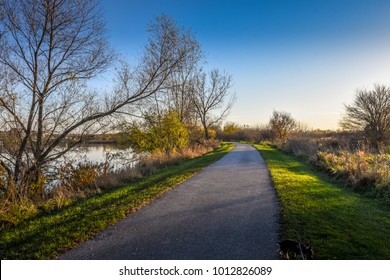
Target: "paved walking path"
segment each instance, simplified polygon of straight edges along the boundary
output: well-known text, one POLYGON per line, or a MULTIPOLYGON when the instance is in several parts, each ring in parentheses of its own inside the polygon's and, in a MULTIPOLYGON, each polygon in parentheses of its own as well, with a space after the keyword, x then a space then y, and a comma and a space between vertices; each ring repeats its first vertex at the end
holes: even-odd
POLYGON ((104 231, 75 249, 61 255, 59 259, 213 259, 277 259, 277 242, 279 227, 278 221, 279 209, 274 189, 271 184, 268 170, 263 160, 257 151, 249 145, 238 144, 235 148, 223 158, 203 170, 193 177, 128 217, 104 231))

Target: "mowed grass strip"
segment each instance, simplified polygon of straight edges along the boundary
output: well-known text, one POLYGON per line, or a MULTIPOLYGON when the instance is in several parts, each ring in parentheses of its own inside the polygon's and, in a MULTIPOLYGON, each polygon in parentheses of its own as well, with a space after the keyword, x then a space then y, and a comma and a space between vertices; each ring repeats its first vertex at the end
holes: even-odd
POLYGON ((119 187, 112 191, 89 198, 83 200, 57 212, 44 215, 22 223, 18 226, 0 231, 0 259, 50 259, 74 247, 84 241, 138 209, 197 173, 204 167, 220 159, 233 148, 234 144, 222 143, 221 147, 217 150, 202 156, 184 161, 177 165, 164 168, 154 175, 135 183, 119 187))
POLYGON ((317 171, 314 167, 309 164, 275 149, 266 144, 255 145, 268 165, 277 193, 281 208, 280 222, 282 227, 280 239, 296 239, 312 245, 315 254, 314 259, 334 259, 338 260, 347 259, 390 259, 390 209, 377 200, 360 195, 334 182, 326 175, 317 171))

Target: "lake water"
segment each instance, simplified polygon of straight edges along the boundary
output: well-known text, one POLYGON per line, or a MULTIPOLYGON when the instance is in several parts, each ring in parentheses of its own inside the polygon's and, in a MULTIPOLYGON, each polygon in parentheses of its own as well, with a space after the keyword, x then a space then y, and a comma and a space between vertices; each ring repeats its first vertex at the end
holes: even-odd
POLYGON ((88 144, 77 150, 79 151, 71 151, 66 154, 60 161, 64 162, 65 161, 75 163, 83 162, 100 163, 108 162, 116 169, 120 169, 121 167, 134 164, 135 160, 135 155, 131 148, 122 148, 117 145, 113 144, 88 144))

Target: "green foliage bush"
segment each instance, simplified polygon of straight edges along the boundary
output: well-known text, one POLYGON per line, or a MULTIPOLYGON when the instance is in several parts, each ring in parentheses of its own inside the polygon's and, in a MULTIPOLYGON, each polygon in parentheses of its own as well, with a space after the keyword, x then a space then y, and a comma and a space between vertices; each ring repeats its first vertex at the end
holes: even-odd
POLYGON ((153 153, 158 151, 162 151, 166 153, 171 153, 181 149, 187 148, 189 143, 189 131, 180 120, 176 111, 170 111, 162 116, 155 114, 147 117, 146 120, 140 123, 134 123, 129 127, 127 129, 127 133, 129 141, 134 149, 139 152, 148 152, 153 153))

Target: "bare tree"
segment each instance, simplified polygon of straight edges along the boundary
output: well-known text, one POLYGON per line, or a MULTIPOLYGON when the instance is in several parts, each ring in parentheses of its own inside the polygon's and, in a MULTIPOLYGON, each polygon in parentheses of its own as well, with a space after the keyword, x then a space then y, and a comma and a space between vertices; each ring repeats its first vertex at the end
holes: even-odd
POLYGON ((232 85, 232 77, 225 73, 221 74, 218 70, 212 70, 208 78, 204 72, 199 72, 194 81, 194 89, 192 95, 192 99, 195 110, 204 130, 205 139, 209 139, 209 128, 226 118, 230 111, 236 100, 236 95, 230 92, 232 85))
POLYGON ((148 30, 150 35, 143 55, 138 66, 132 69, 126 64, 119 68, 115 87, 111 92, 104 94, 88 90, 87 82, 108 69, 115 57, 105 38, 105 24, 97 1, 93 0, 80 1, 76 0, 27 0, 19 1, 5 0, 0 12, 4 17, 0 24, 0 29, 5 31, 0 44, 0 127, 4 144, 5 152, 1 153, 1 165, 7 171, 9 182, 13 182, 16 187, 39 182, 44 167, 84 141, 89 134, 99 131, 109 118, 118 114, 128 106, 161 91, 168 79, 178 68, 187 55, 188 38, 177 29, 172 20, 165 16, 157 17, 148 30), (65 140, 68 144, 67 148, 58 148, 65 140))
MULTIPOLYGON (((63 1, 47 0, 31 1, 4 1, 2 9, 3 19, 1 23, 4 34, 1 42, 0 63, 3 75, 12 79, 3 79, 2 91, 0 97, 0 104, 3 110, 1 127, 2 131, 12 131, 12 145, 7 145, 6 160, 1 161, 3 166, 13 178, 16 183, 20 181, 22 172, 26 180, 38 181, 42 165, 50 158, 49 154, 67 134, 86 123, 77 124, 80 119, 72 117, 75 111, 71 112, 72 104, 76 104, 78 110, 85 109, 81 114, 93 110, 92 102, 84 105, 79 102, 83 90, 81 86, 84 81, 92 78, 104 71, 110 64, 112 56, 104 37, 104 23, 95 1, 63 1), (67 118, 64 124, 64 114, 67 118)), ((88 97, 93 101, 93 95, 88 97)))
POLYGON ((148 121, 151 114, 158 116, 161 118, 169 112, 176 112, 179 118, 180 122, 186 125, 190 125, 194 123, 196 119, 196 116, 192 102, 193 81, 204 55, 199 43, 190 31, 185 30, 182 26, 181 31, 187 38, 186 49, 187 55, 175 72, 169 77, 165 87, 151 98, 143 101, 138 108, 136 115, 147 121, 148 121))
POLYGON ((182 123, 189 124, 193 122, 196 117, 192 100, 193 83, 194 77, 198 71, 199 65, 204 56, 199 43, 194 38, 189 45, 191 51, 190 54, 177 72, 173 75, 171 77, 169 81, 169 87, 166 96, 165 102, 170 111, 176 111, 182 123))
POLYGON ((377 148, 385 141, 390 129, 390 88, 383 85, 374 85, 374 90, 357 90, 353 103, 350 105, 345 105, 346 114, 340 122, 341 127, 348 130, 363 131, 365 132, 367 139, 369 139, 373 146, 377 148))
MULTIPOLYGON (((186 55, 173 73, 168 78, 164 86, 157 92, 153 94, 150 98, 142 100, 127 113, 131 118, 124 119, 118 128, 124 132, 129 143, 133 142, 135 147, 139 146, 136 142, 145 141, 150 142, 148 146, 155 147, 163 145, 167 137, 177 140, 178 145, 181 139, 172 137, 174 133, 170 136, 166 132, 169 125, 166 120, 173 119, 178 120, 185 129, 190 129, 196 121, 196 117, 192 102, 191 94, 192 90, 193 78, 200 63, 204 56, 199 43, 190 30, 187 30, 183 27, 177 28, 175 33, 180 33, 184 35, 185 39, 182 50, 186 55), (156 145, 144 137, 135 137, 137 133, 130 135, 135 131, 141 131, 145 132, 148 130, 152 130, 156 137, 156 145)), ((177 26, 176 22, 170 17, 164 16, 171 26, 177 26)))
POLYGON ((293 130, 297 127, 297 123, 296 122, 292 117, 290 113, 277 111, 273 111, 273 113, 270 119, 269 124, 271 130, 276 138, 280 140, 285 140, 291 132, 293 130))

